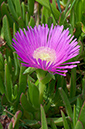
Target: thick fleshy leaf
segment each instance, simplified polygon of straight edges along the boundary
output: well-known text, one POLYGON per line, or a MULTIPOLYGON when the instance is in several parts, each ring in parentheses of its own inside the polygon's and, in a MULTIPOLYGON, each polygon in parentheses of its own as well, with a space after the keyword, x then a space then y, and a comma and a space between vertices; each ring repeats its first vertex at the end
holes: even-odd
POLYGON ((51 121, 50 121, 52 129, 57 129, 57 128, 53 120, 51 118, 51 121))
POLYGON ((45 113, 43 108, 41 104, 41 128, 44 129, 48 129, 47 124, 45 113))
POLYGON ((20 69, 19 82, 19 95, 21 95, 22 91, 24 93, 26 89, 27 83, 27 75, 23 75, 23 71, 24 72, 26 68, 22 66, 21 65, 20 69))
POLYGON ((15 35, 16 31, 16 25, 14 21, 13 26, 13 35, 15 35))
POLYGON ((66 119, 65 116, 65 115, 62 110, 61 113, 63 120, 64 128, 66 129, 70 129, 66 119))
POLYGON ((55 79, 55 76, 49 73, 46 73, 48 74, 44 77, 45 78, 40 81, 44 84, 46 84, 52 80, 50 79, 55 79))
POLYGON ((25 19, 26 23, 26 26, 28 26, 29 18, 29 14, 30 13, 26 12, 26 21, 25 19))
POLYGON ((47 23, 49 28, 50 28, 52 23, 53 23, 53 18, 51 17, 49 17, 47 22, 49 23, 47 23))
POLYGON ((51 15, 51 12, 45 7, 43 7, 42 12, 41 19, 42 23, 46 23, 45 24, 49 22, 50 21, 48 21, 51 15))
POLYGON ((31 67, 29 67, 22 73, 25 74, 30 74, 35 71, 35 69, 31 67))
POLYGON ((23 115, 26 120, 33 120, 33 114, 32 113, 25 110, 24 109, 23 115))
POLYGON ((23 21, 25 21, 25 5, 23 1, 21 4, 22 9, 22 13, 23 21))
POLYGON ((62 2, 65 6, 67 4, 68 0, 62 0, 62 2))
POLYGON ((73 113, 73 123, 74 127, 75 127, 77 119, 76 118, 76 106, 74 104, 73 113))
POLYGON ((32 16, 34 11, 34 1, 36 0, 28 0, 28 9, 30 16, 32 16))
POLYGON ((85 25, 83 23, 82 25, 82 30, 84 34, 85 32, 85 25))
POLYGON ((44 24, 46 24, 46 13, 47 15, 46 10, 47 10, 44 6, 42 9, 41 22, 44 24))
POLYGON ((70 12, 73 8, 73 7, 76 2, 76 0, 72 0, 74 1, 71 1, 71 6, 66 15, 64 19, 64 22, 68 16, 70 12))
POLYGON ((12 74, 12 61, 10 55, 8 58, 8 64, 10 73, 12 74))
POLYGON ((0 129, 3 129, 3 127, 0 121, 0 129))
POLYGON ((80 120, 84 127, 85 129, 85 102, 84 102, 80 112, 78 120, 79 119, 80 120))
POLYGON ((9 103, 5 94, 3 94, 1 98, 1 104, 4 105, 9 105, 9 103))
POLYGON ((13 124, 13 128, 16 129, 18 129, 19 125, 19 123, 18 123, 20 118, 22 114, 23 113, 19 110, 20 111, 17 111, 13 118, 11 120, 13 124))
POLYGON ((0 71, 4 70, 4 60, 2 54, 0 52, 0 71))
POLYGON ((38 87, 33 84, 32 82, 28 81, 29 90, 29 94, 31 101, 35 108, 39 108, 40 107, 39 100, 39 91, 38 87))
POLYGON ((71 70, 71 74, 70 87, 70 97, 73 98, 75 96, 76 92, 76 68, 74 68, 71 70))
POLYGON ((17 82, 16 81, 19 76, 20 68, 19 60, 16 58, 18 57, 16 53, 15 52, 13 53, 14 59, 14 71, 13 78, 13 82, 17 82))
POLYGON ((80 22, 82 19, 82 1, 77 1, 77 4, 75 10, 76 8, 76 14, 77 12, 76 18, 77 16, 77 22, 80 22))
POLYGON ((14 6, 15 4, 16 13, 18 16, 19 17, 23 16, 22 15, 21 10, 20 0, 13 0, 14 6))
POLYGON ((3 94, 5 93, 5 88, 1 75, 0 76, 0 93, 3 94))
POLYGON ((5 14, 7 16, 9 23, 10 21, 10 25, 12 28, 13 23, 12 18, 11 18, 8 10, 5 2, 4 1, 1 5, 1 12, 2 18, 5 14))
POLYGON ((82 81, 82 87, 83 89, 82 90, 83 100, 85 100, 85 78, 83 78, 82 81))
POLYGON ((40 128, 41 124, 40 126, 41 123, 39 122, 41 121, 33 120, 24 119, 24 121, 26 124, 27 125, 37 129, 40 128))
POLYGON ((32 26, 30 27, 34 28, 35 24, 34 18, 32 16, 30 17, 29 26, 32 26))
POLYGON ((5 93, 5 89, 3 79, 4 81, 3 77, 4 79, 4 60, 2 54, 0 52, 0 92, 1 94, 5 93))
POLYGON ((59 88, 59 91, 63 101, 66 109, 66 111, 68 115, 71 119, 73 118, 72 115, 72 109, 69 101, 67 96, 62 88, 59 88))
POLYGON ((8 126, 8 129, 13 129, 13 125, 12 121, 11 121, 8 126))
MULTIPOLYGON (((53 12, 55 18, 58 19, 59 19, 60 13, 52 3, 51 5, 51 9, 53 12)), ((40 0, 35 0, 38 2, 42 5, 46 7, 46 8, 50 10, 49 1, 50 0, 42 0, 44 1, 40 0)))
POLYGON ((18 94, 18 85, 16 83, 14 86, 13 93, 15 100, 17 98, 18 94))
POLYGON ((5 86, 6 92, 6 96, 9 102, 13 101, 12 100, 12 87, 13 87, 10 73, 8 65, 6 60, 5 59, 6 64, 5 62, 5 86))
POLYGON ((18 21, 19 27, 20 28, 24 28, 25 27, 22 17, 19 17, 17 23, 18 21))
POLYGON ((81 22, 77 22, 75 25, 76 31, 75 30, 75 35, 78 39, 79 37, 80 36, 82 32, 82 28, 83 24, 81 22))
POLYGON ((23 108, 25 110, 29 112, 30 112, 34 113, 32 112, 36 111, 30 103, 29 100, 27 100, 26 96, 22 93, 20 97, 20 101, 23 108))
POLYGON ((8 6, 11 13, 12 14, 14 19, 17 20, 18 20, 18 16, 16 12, 13 4, 13 0, 8 0, 8 6))
POLYGON ((6 40, 9 47, 13 50, 12 43, 12 38, 9 26, 8 20, 6 14, 3 18, 3 26, 4 36, 6 40))
MULTIPOLYGON (((47 122, 50 126, 50 123, 51 119, 52 119, 55 124, 55 125, 59 126, 63 126, 63 121, 62 117, 60 117, 58 118, 47 118, 47 122)), ((67 120, 69 117, 66 117, 67 120)))
POLYGON ((77 99, 76 108, 76 122, 78 120, 79 114, 82 106, 82 102, 81 97, 80 95, 77 99))
POLYGON ((57 0, 58 7, 61 14, 61 11, 60 0, 57 0))
POLYGON ((74 129, 84 129, 82 122, 78 120, 74 129))

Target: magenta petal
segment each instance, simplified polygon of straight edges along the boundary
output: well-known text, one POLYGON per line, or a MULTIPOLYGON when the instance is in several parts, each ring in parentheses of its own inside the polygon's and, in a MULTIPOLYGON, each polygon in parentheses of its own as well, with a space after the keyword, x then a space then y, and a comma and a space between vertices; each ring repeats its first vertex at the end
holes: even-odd
MULTIPOLYGON (((14 38, 11 40, 13 41, 12 45, 14 48, 19 57, 19 59, 23 61, 22 65, 26 66, 27 67, 33 67, 38 69, 42 69, 49 72, 53 74, 59 74, 63 76, 66 76, 67 69, 71 69, 78 66, 74 64, 80 63, 79 61, 69 62, 65 62, 72 58, 78 55, 79 53, 79 48, 80 46, 78 44, 77 39, 72 39, 75 37, 70 35, 69 36, 69 32, 68 28, 65 30, 63 30, 63 25, 61 26, 58 25, 53 28, 53 24, 52 24, 50 29, 49 30, 47 23, 44 27, 44 25, 40 26, 42 25, 37 26, 39 27, 35 26, 34 28, 30 27, 31 28, 27 27, 28 30, 23 29, 20 29, 20 34, 19 32, 15 33, 14 38), (42 56, 40 56, 41 53, 38 54, 39 57, 34 56, 35 53, 33 52, 36 52, 36 48, 38 51, 39 49, 40 48, 46 48, 47 53, 42 53, 42 56), (52 52, 47 52, 50 51, 52 52), (52 54, 49 54, 50 53, 52 54)), ((43 50, 41 49, 39 50, 43 50)), ((45 52, 44 50, 43 52, 45 52)))

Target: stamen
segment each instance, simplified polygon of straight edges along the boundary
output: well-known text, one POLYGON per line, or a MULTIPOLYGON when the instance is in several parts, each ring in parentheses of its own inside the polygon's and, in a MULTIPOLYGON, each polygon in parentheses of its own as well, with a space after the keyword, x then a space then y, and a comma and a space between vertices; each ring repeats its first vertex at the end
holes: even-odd
POLYGON ((52 49, 47 47, 40 47, 36 49, 33 54, 33 57, 37 60, 40 58, 43 62, 43 60, 47 61, 48 64, 49 60, 52 64, 56 59, 56 54, 55 50, 52 49))

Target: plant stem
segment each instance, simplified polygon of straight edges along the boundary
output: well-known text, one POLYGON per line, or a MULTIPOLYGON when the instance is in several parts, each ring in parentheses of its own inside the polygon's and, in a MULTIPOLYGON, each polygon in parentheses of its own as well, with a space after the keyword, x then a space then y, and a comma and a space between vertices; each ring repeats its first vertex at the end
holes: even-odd
POLYGON ((41 105, 43 101, 43 97, 45 86, 45 85, 46 84, 42 83, 42 80, 45 76, 46 72, 40 69, 38 69, 36 70, 37 74, 37 77, 39 81, 39 97, 40 103, 41 105))
POLYGON ((45 85, 44 84, 40 82, 39 85, 40 99, 39 97, 40 101, 40 104, 42 104, 43 100, 43 95, 45 87, 45 85))

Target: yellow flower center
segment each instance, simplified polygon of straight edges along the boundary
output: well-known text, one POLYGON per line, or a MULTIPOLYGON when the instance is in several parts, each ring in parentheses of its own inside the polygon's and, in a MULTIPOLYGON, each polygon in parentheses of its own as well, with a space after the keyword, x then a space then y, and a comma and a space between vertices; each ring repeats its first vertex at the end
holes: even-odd
POLYGON ((43 60, 47 61, 47 64, 50 60, 51 63, 55 61, 56 57, 56 55, 55 50, 51 49, 47 47, 40 47, 36 49, 33 54, 33 56, 37 61, 40 57, 41 60, 43 60))

